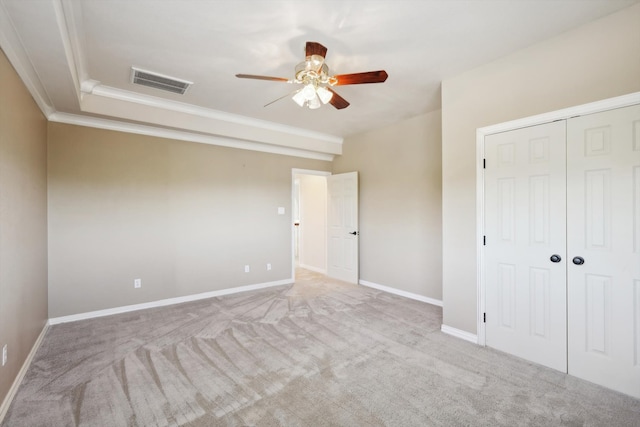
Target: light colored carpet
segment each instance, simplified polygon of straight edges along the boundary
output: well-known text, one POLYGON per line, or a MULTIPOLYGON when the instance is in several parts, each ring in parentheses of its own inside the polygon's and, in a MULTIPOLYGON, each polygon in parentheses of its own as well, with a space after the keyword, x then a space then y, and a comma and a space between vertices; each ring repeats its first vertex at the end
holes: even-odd
POLYGON ((452 426, 475 425, 532 426, 640 426, 640 401, 534 364, 442 334, 440 308, 367 288, 332 281, 313 273, 300 271, 297 284, 172 306, 53 326, 48 332, 4 420, 3 427, 74 426, 452 426))

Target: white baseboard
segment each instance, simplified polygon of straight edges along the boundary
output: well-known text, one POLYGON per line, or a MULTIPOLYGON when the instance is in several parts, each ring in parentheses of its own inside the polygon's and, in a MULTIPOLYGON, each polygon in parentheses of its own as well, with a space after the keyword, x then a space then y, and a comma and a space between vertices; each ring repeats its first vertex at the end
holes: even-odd
POLYGON ((365 286, 380 290, 389 293, 405 297, 411 299, 442 307, 442 301, 409 292, 386 286, 363 280, 359 280, 359 284, 365 286))
POLYGON ((327 274, 327 273, 326 269, 324 269, 317 267, 311 266, 304 264, 300 264, 299 262, 298 267, 300 268, 325 275, 327 274))
POLYGON ((446 334, 465 340, 478 345, 478 339, 477 335, 458 329, 448 326, 443 324, 441 327, 441 331, 446 334))
POLYGON ((32 347, 20 370, 17 375, 12 384, 0 407, 0 424, 2 423, 12 401, 34 357, 38 350, 49 327, 49 322, 46 322, 41 332, 32 347))
POLYGON ((49 319, 49 324, 53 325, 106 316, 140 310, 159 307, 193 301, 221 296, 260 289, 289 284, 293 283, 293 279, 285 279, 283 280, 243 286, 179 297, 159 300, 150 302, 112 308, 59 317, 49 319))

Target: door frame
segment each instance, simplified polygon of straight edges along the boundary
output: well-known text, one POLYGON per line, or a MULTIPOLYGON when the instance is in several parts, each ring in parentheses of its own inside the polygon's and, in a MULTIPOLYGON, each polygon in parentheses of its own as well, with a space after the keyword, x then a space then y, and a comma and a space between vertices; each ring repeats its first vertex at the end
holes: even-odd
MULTIPOLYGON (((295 281, 295 271, 296 267, 295 256, 295 227, 293 219, 293 215, 295 210, 295 183, 296 175, 311 175, 328 177, 333 174, 328 171, 292 168, 291 181, 291 256, 291 262, 292 270, 291 275, 292 281, 295 281)), ((326 250, 325 258, 328 259, 328 247, 327 245, 326 250)), ((325 212, 325 220, 327 216, 327 212, 325 212)))
POLYGON ((620 96, 559 110, 479 128, 476 131, 476 231, 477 275, 476 281, 477 299, 477 343, 482 346, 486 346, 486 332, 484 320, 485 306, 485 270, 484 237, 485 233, 484 226, 484 216, 485 206, 483 161, 484 157, 484 138, 489 135, 542 124, 560 120, 565 120, 573 117, 601 112, 618 108, 622 108, 640 103, 640 92, 620 96))

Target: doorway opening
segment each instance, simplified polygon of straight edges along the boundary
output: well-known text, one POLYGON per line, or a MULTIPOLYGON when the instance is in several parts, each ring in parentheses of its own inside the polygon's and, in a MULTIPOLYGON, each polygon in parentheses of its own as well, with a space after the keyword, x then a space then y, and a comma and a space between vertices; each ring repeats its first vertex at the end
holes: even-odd
POLYGON ((295 281, 295 274, 296 268, 302 268, 326 275, 327 271, 327 178, 332 173, 324 171, 292 169, 292 217, 293 221, 292 240, 292 277, 295 281))

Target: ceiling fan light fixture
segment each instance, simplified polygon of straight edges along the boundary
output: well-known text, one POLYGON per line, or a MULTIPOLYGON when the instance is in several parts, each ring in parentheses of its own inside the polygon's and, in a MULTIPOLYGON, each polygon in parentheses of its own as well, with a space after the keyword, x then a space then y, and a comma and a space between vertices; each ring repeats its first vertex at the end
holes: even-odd
POLYGON ((306 99, 302 89, 298 91, 292 96, 292 100, 301 107, 303 107, 305 105, 306 99))
POLYGON ((333 97, 333 93, 329 90, 324 87, 318 87, 316 92, 318 96, 323 104, 327 104, 332 98, 333 97))
POLYGON ((307 105, 309 109, 316 109, 320 108, 322 104, 321 105, 320 99, 316 96, 310 100, 307 101, 307 105))
POLYGON ((303 88, 299 90, 292 96, 292 100, 301 107, 306 107, 310 109, 319 109, 323 104, 327 104, 331 99, 334 93, 321 86, 317 87, 312 83, 307 83, 303 88))
POLYGON ((302 90, 302 92, 306 100, 309 101, 317 97, 316 92, 316 90, 313 84, 314 83, 308 83, 302 90))

